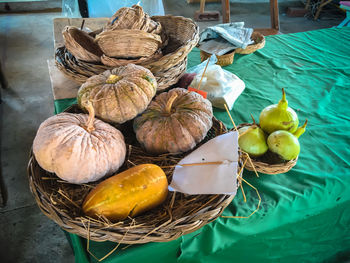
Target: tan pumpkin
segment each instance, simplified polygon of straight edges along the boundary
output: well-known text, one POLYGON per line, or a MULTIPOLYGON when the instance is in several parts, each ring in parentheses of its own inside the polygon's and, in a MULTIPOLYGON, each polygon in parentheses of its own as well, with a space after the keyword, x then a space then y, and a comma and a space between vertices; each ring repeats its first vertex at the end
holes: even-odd
POLYGON ((89 115, 85 114, 62 113, 51 117, 46 120, 40 125, 33 143, 33 152, 36 159, 40 166, 45 170, 56 174, 58 177, 71 183, 78 184, 86 183, 98 180, 106 175, 114 173, 124 163, 126 152, 126 148, 123 135, 120 131, 108 124, 100 120, 94 118, 93 106, 89 106, 89 115))
POLYGON ((145 112, 134 120, 134 129, 137 139, 142 146, 149 152, 157 154, 169 152, 176 153, 185 152, 194 148, 199 142, 203 140, 212 125, 212 119, 213 115, 211 103, 200 95, 194 92, 190 92, 185 89, 179 88, 175 88, 168 92, 164 92, 158 95, 151 103, 145 112))
POLYGON ((145 110, 156 93, 157 87, 157 82, 151 71, 141 66, 129 64, 128 65, 105 71, 101 74, 90 77, 79 89, 77 98, 79 106, 84 109, 84 105, 87 101, 91 101, 95 110, 96 116, 108 122, 119 123, 123 123, 132 119, 145 110))

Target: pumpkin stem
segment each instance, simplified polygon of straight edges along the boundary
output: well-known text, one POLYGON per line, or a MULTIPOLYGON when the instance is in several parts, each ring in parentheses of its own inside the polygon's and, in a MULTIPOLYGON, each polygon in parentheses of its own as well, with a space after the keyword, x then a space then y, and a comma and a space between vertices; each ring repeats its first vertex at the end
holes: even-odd
POLYGON ((106 81, 107 84, 114 84, 123 78, 123 77, 117 75, 111 74, 106 81))
POLYGON ((95 112, 94 108, 91 102, 92 101, 87 101, 85 105, 84 106, 87 110, 89 114, 88 121, 87 119, 86 125, 86 129, 89 133, 96 129, 94 127, 95 112))
POLYGON ((171 112, 171 108, 173 103, 177 97, 178 95, 176 93, 172 93, 171 97, 170 98, 167 102, 166 107, 165 109, 166 113, 170 114, 171 112))

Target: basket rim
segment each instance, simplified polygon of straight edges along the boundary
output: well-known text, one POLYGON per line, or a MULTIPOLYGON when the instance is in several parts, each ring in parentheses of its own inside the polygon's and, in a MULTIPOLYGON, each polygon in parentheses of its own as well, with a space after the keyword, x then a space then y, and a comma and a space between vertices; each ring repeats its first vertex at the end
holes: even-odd
MULTIPOLYGON (((250 171, 254 171, 254 169, 255 168, 256 171, 267 174, 280 174, 285 173, 292 169, 296 164, 299 156, 295 157, 297 158, 291 160, 280 163, 272 164, 267 163, 251 157, 252 158, 250 158, 255 167, 253 168, 248 160, 247 164, 246 162, 245 168, 250 171)), ((237 126, 237 130, 238 129, 245 126, 251 126, 254 124, 252 123, 242 123, 237 126)))
MULTIPOLYGON (((196 195, 207 200, 211 200, 215 199, 218 205, 205 201, 209 204, 205 206, 201 202, 201 209, 183 217, 175 220, 171 218, 169 224, 173 226, 173 231, 165 233, 165 237, 156 232, 161 230, 163 224, 161 224, 155 233, 138 235, 135 232, 128 234, 126 228, 121 232, 113 226, 107 228, 101 224, 91 221, 85 217, 78 217, 73 218, 61 211, 52 201, 46 192, 38 185, 37 180, 44 180, 35 175, 35 169, 40 169, 31 150, 27 169, 27 173, 30 189, 34 196, 37 204, 43 213, 65 230, 91 240, 98 241, 106 241, 119 242, 125 244, 141 244, 151 242, 167 242, 178 238, 183 235, 190 233, 215 220, 221 215, 223 211, 231 202, 235 196, 226 194, 208 195, 196 195), (199 219, 195 217, 200 213, 204 213, 204 218, 199 219), (88 232, 87 224, 93 228, 93 231, 88 232)), ((185 194, 174 192, 170 192, 168 198, 179 200, 185 194)), ((72 105, 64 111, 66 112, 71 110, 76 106, 72 105)), ((219 122, 225 129, 225 125, 214 117, 213 119, 219 122)), ((225 130, 222 134, 229 132, 225 130)), ((216 136, 221 135, 216 133, 216 136)), ((168 209, 172 209, 170 206, 168 209)))
POLYGON ((257 31, 253 31, 252 36, 251 34, 251 39, 254 40, 254 44, 248 45, 245 49, 239 48, 236 49, 236 53, 239 54, 250 54, 258 50, 263 48, 265 46, 266 40, 265 36, 264 35, 257 31), (254 38, 256 37, 260 37, 261 39, 262 40, 256 43, 254 38))

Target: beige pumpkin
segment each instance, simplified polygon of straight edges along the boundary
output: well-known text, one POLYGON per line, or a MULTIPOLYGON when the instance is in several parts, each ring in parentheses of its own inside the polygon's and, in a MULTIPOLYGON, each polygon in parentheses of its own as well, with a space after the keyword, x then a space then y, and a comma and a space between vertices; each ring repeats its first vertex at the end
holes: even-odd
POLYGON ((185 89, 179 88, 175 88, 168 92, 164 92, 158 95, 151 103, 145 112, 134 120, 134 129, 137 139, 142 146, 149 152, 157 154, 169 152, 176 153, 185 152, 194 148, 199 142, 203 140, 209 130, 212 126, 212 121, 213 115, 211 103, 200 95, 194 92, 190 92, 185 89))
POLYGON ((84 105, 87 101, 91 101, 95 110, 96 116, 108 122, 117 123, 123 123, 132 119, 145 110, 156 93, 157 87, 157 82, 151 71, 141 66, 129 64, 128 65, 105 71, 101 74, 90 77, 79 89, 77 98, 79 106, 84 109, 84 105))
POLYGON ((98 180, 104 176, 116 172, 123 163, 126 155, 126 148, 123 135, 120 131, 108 124, 100 120, 94 118, 93 109, 91 105, 89 115, 83 114, 62 113, 51 117, 46 120, 40 125, 33 143, 33 152, 36 159, 40 166, 45 170, 56 174, 58 177, 71 183, 78 184, 86 183, 98 180))

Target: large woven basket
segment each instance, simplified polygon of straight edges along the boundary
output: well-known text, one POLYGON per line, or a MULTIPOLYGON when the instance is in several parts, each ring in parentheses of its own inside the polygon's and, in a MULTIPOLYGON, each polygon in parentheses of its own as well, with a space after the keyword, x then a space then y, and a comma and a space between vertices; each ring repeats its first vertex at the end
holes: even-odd
MULTIPOLYGON (((31 153, 28 167, 29 185, 37 203, 43 213, 65 230, 91 240, 98 241, 110 241, 128 244, 134 244, 152 242, 163 242, 173 240, 183 235, 194 231, 198 229, 219 217, 225 208, 233 199, 233 195, 188 195, 170 191, 165 202, 160 206, 134 218, 130 218, 113 224, 107 220, 87 218, 82 212, 81 205, 86 195, 98 182, 81 185, 70 184, 61 180, 53 174, 45 171, 40 167, 31 153)), ((153 156, 144 152, 135 142, 135 138, 132 134, 132 129, 127 122, 124 127, 119 127, 124 134, 128 147, 127 157, 125 162, 118 172, 138 164, 151 162, 163 167, 170 183, 174 168, 168 168, 178 163, 185 155, 172 155, 168 154, 153 156)), ((213 126, 202 143, 228 131, 223 123, 214 118, 213 126)), ((82 113, 76 105, 66 110, 73 113, 82 113)))
MULTIPOLYGON (((156 59, 136 61, 132 60, 131 63, 140 65, 150 69, 157 79, 158 83, 158 89, 163 90, 176 83, 180 78, 186 69, 187 57, 189 53, 197 44, 199 39, 198 26, 190 19, 178 16, 165 15, 167 16, 153 16, 152 19, 160 23, 168 39, 168 43, 162 50, 162 56, 156 59)), ((68 77, 79 83, 83 83, 90 77, 94 75, 99 74, 112 67, 97 63, 89 63, 76 59, 65 47, 61 47, 56 50, 55 55, 56 64, 59 70, 63 72, 68 77)))
MULTIPOLYGON (((250 171, 254 171, 254 169, 258 172, 266 174, 280 174, 285 173, 292 169, 296 164, 298 158, 288 161, 283 161, 280 159, 274 154, 269 151, 267 153, 260 157, 256 158, 251 158, 252 163, 249 161, 247 161, 244 167, 246 169, 250 171)), ((237 129, 238 129, 245 126, 250 126, 253 124, 249 123, 243 123, 239 125, 238 124, 237 129)))

